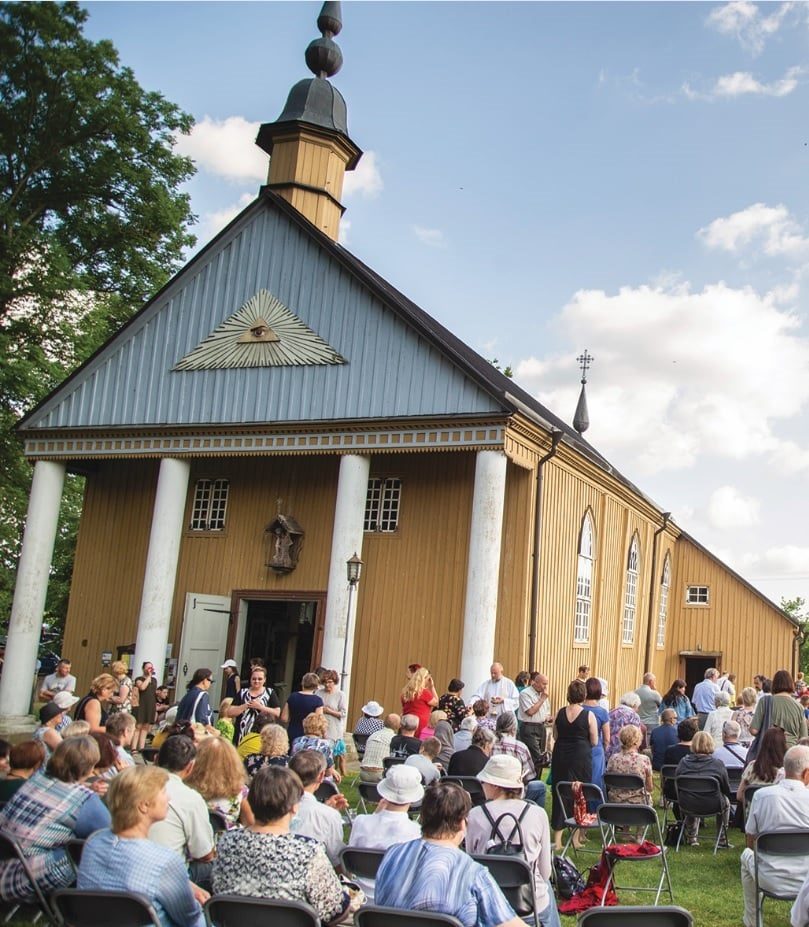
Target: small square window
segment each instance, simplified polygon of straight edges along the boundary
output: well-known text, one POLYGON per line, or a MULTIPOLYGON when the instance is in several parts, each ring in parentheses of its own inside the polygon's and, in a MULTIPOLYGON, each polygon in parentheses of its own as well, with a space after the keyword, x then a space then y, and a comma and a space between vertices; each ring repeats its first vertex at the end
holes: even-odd
POLYGON ((688 586, 686 594, 686 605, 709 605, 709 586, 688 586))

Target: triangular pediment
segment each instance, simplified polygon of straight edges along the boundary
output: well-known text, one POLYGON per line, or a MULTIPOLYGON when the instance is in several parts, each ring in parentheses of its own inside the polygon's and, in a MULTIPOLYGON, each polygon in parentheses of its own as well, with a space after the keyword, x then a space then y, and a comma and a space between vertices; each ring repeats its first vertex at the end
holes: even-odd
POLYGON ((261 289, 174 366, 174 371, 283 366, 313 364, 344 364, 345 359, 266 289, 261 289))

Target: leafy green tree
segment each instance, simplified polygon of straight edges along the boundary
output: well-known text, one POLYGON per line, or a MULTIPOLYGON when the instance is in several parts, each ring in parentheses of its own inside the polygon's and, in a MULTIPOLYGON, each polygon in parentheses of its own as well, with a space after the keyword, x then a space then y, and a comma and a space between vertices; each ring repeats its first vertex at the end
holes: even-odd
POLYGON ((781 598, 781 608, 791 616, 800 622, 801 642, 799 656, 799 669, 805 672, 809 669, 809 610, 807 610, 805 598, 799 596, 793 599, 781 598))
MULTIPOLYGON (((187 194, 179 188, 193 174, 193 163, 174 152, 174 137, 190 130, 193 119, 161 95, 143 90, 109 41, 92 42, 82 32, 88 14, 75 3, 0 3, 0 340, 0 564, 0 617, 7 621, 30 480, 30 467, 22 458, 13 426, 21 414, 41 399, 125 321, 180 265, 184 248, 195 243, 187 228, 193 219, 187 194)), ((82 490, 82 478, 68 477, 48 605, 50 622, 63 619, 82 490)))

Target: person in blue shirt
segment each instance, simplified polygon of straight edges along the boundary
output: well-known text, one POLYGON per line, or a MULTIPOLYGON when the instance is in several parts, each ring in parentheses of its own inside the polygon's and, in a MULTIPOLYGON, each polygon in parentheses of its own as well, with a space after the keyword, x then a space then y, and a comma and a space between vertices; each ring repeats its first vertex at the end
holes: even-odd
POLYGON ((678 742, 677 714, 673 708, 665 708, 660 715, 661 724, 649 734, 650 745, 652 752, 652 766, 655 771, 659 771, 664 764, 664 759, 667 748, 678 742))
POLYGON ((107 890, 135 892, 149 899, 163 927, 204 927, 205 921, 201 906, 210 895, 190 881, 186 867, 178 854, 149 840, 148 833, 151 825, 167 816, 169 803, 166 787, 169 778, 165 770, 154 766, 135 766, 122 771, 111 782, 106 798, 111 817, 111 826, 92 835, 84 846, 76 885, 83 890, 107 890))
POLYGON ((471 805, 469 794, 458 785, 439 781, 426 789, 421 808, 422 838, 391 847, 386 853, 378 870, 375 886, 375 904, 406 910, 433 912, 454 916, 466 927, 524 927, 524 923, 516 915, 488 870, 459 849, 467 830, 466 824, 471 805))
POLYGON ((208 693, 213 683, 212 671, 208 668, 198 668, 194 673, 188 685, 188 691, 178 705, 176 720, 203 724, 210 735, 217 733, 212 725, 212 710, 210 705, 208 693))

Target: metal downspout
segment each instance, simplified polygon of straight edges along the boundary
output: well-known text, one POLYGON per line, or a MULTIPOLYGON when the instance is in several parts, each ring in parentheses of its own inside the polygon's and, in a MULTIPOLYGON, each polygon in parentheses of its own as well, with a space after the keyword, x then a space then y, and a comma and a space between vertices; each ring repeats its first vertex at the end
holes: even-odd
POLYGON ((654 598, 655 582, 657 571, 657 544, 659 535, 664 532, 671 516, 671 512, 665 512, 661 514, 663 520, 660 527, 654 531, 653 541, 652 559, 648 609, 645 666, 644 672, 652 672, 651 664, 652 660, 652 644, 654 628, 654 598))
POLYGON ((537 669, 535 662, 537 654, 538 605, 540 576, 541 518, 542 491, 544 466, 556 453, 564 432, 556 430, 551 433, 551 447, 548 453, 538 461, 537 469, 534 517, 533 542, 533 557, 531 587, 529 637, 529 666, 532 672, 537 669))

